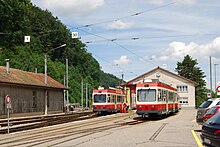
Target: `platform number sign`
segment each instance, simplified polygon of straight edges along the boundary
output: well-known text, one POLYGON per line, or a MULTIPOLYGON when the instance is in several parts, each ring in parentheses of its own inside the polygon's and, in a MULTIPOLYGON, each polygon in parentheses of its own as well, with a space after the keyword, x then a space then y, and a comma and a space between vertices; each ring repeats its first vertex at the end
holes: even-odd
POLYGON ((78 38, 78 32, 72 32, 72 36, 73 40, 74 38, 78 38))
POLYGON ((30 42, 30 36, 24 36, 24 41, 25 43, 30 42))

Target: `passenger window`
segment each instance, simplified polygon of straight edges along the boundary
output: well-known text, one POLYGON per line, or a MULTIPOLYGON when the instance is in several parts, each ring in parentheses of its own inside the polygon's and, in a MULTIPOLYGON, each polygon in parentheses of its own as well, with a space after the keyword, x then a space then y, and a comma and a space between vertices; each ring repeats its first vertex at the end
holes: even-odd
POLYGON ((220 105, 220 100, 219 102, 215 105, 220 105))
POLYGON ((158 89, 158 102, 161 101, 162 101, 162 96, 161 89, 158 89))

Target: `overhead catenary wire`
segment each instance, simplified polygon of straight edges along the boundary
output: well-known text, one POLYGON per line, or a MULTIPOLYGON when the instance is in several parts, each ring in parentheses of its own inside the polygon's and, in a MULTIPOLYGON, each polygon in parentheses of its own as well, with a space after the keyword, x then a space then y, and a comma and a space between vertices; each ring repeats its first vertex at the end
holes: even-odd
POLYGON ((153 65, 159 66, 154 63, 145 59, 134 52, 131 51, 127 48, 116 42, 115 43, 116 40, 109 39, 96 34, 89 32, 79 28, 75 27, 75 29, 76 29, 89 34, 103 39, 109 41, 113 42, 112 43, 125 50, 138 57, 144 61, 147 62, 151 63, 153 65))
POLYGON ((125 16, 114 19, 104 21, 90 24, 87 24, 82 26, 76 27, 78 28, 82 28, 89 27, 102 24, 108 23, 121 20, 124 19, 136 16, 149 12, 159 9, 172 5, 181 1, 186 1, 184 0, 176 0, 176 1, 169 3, 156 7, 142 11, 134 13, 130 15, 125 16))
MULTIPOLYGON (((183 37, 187 37, 202 36, 215 36, 220 34, 208 33, 201 34, 195 33, 197 34, 191 34, 175 35, 159 36, 151 36, 141 37, 137 37, 121 38, 117 38, 109 39, 108 41, 125 41, 134 40, 134 41, 137 40, 149 39, 162 38, 172 38, 183 37)), ((103 42, 107 41, 108 40, 105 39, 100 40, 102 39, 98 40, 95 40, 85 41, 86 44, 99 42, 103 42)))

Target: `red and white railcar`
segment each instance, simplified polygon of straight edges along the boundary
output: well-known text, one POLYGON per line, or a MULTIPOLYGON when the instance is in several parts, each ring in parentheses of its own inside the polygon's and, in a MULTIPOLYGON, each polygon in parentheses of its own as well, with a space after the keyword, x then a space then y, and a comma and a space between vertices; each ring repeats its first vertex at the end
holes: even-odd
POLYGON ((93 104, 92 109, 93 107, 93 112, 100 113, 111 113, 122 112, 126 112, 126 110, 127 106, 125 104, 126 100, 125 93, 120 89, 113 88, 105 89, 101 87, 97 90, 93 90, 93 97, 92 95, 93 104))
POLYGON ((138 115, 142 115, 144 117, 150 116, 167 114, 172 113, 178 112, 179 108, 179 97, 177 93, 177 89, 172 87, 167 84, 159 82, 148 82, 144 83, 137 83, 136 86, 136 112, 138 115))

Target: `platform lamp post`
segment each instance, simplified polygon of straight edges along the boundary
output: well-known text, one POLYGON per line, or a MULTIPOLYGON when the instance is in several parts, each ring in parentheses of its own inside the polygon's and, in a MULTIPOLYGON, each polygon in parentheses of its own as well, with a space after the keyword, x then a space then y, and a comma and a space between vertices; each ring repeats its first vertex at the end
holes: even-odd
MULTIPOLYGON (((44 79, 45 85, 49 84, 48 83, 47 78, 47 55, 45 52, 45 67, 44 72, 45 70, 44 79)), ((47 110, 48 100, 47 102, 48 96, 48 92, 46 88, 45 93, 45 113, 43 114, 47 115, 48 109, 47 110)), ((62 44, 64 45, 61 45, 51 50, 50 51, 50 52, 55 50, 66 46, 66 44, 62 44)))

